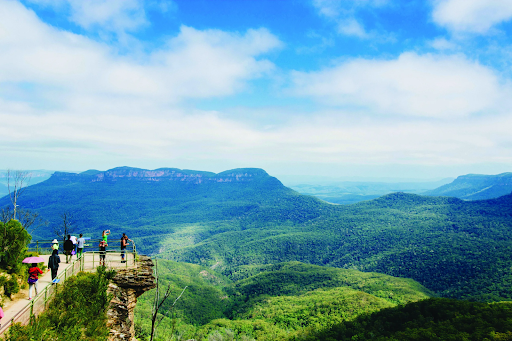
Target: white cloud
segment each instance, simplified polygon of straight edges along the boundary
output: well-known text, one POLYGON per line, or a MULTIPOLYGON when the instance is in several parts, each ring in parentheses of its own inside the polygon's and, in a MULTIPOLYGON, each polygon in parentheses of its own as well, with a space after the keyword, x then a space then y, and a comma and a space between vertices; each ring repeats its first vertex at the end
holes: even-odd
POLYGON ((89 0, 85 1, 81 0, 26 0, 30 3, 52 8, 58 12, 67 12, 69 20, 87 30, 97 29, 119 33, 127 31, 134 31, 149 24, 146 14, 145 6, 152 10, 156 9, 164 13, 169 11, 175 9, 176 5, 170 0, 151 1, 133 0, 89 0))
POLYGON ((493 26, 512 19, 512 1, 508 0, 434 0, 433 16, 434 22, 451 30, 457 32, 487 33, 493 26))
POLYGON ((448 40, 444 38, 436 38, 428 43, 431 47, 437 50, 442 51, 453 50, 457 49, 457 44, 448 40))
POLYGON ((290 165, 298 161, 342 165, 348 162, 363 164, 445 164, 483 162, 512 162, 512 136, 509 131, 512 124, 506 101, 501 101, 509 92, 507 84, 502 84, 493 71, 462 56, 444 56, 404 54, 395 60, 350 60, 332 68, 317 72, 294 74, 297 94, 318 98, 336 106, 358 106, 371 113, 413 115, 411 119, 357 115, 362 111, 324 114, 315 113, 294 121, 278 120, 274 127, 256 128, 221 113, 181 108, 182 101, 191 98, 209 98, 237 93, 251 80, 273 70, 274 66, 262 56, 282 43, 266 29, 249 30, 241 34, 212 30, 201 31, 186 26, 160 50, 134 58, 118 55, 107 45, 46 25, 18 2, 0 0, 0 87, 19 87, 19 92, 27 91, 27 97, 0 94, 0 156, 6 167, 18 160, 26 168, 73 169, 97 168, 102 169, 122 165, 143 166, 148 159, 158 166, 176 166, 176 159, 211 160, 229 160, 237 166, 290 165), (470 114, 484 112, 497 112, 489 118, 470 114), (441 121, 428 116, 447 118, 441 121))
POLYGON ((86 1, 80 0, 68 0, 71 8, 71 20, 85 29, 89 29, 96 25, 115 31, 133 30, 143 25, 147 24, 147 22, 143 6, 141 2, 137 0, 90 0, 86 1))
POLYGON ((0 120, 3 124, 0 130, 0 151, 4 157, 9 153, 15 153, 45 163, 45 158, 58 156, 70 165, 82 163, 90 168, 100 160, 113 167, 124 163, 128 160, 137 160, 139 165, 151 160, 162 166, 176 166, 173 160, 191 158, 197 161, 229 160, 233 164, 241 166, 288 165, 298 162, 335 165, 352 164, 382 165, 387 164, 442 165, 472 164, 477 160, 482 163, 512 163, 512 135, 508 132, 512 122, 510 115, 434 122, 428 120, 396 121, 384 121, 365 118, 340 120, 340 114, 335 118, 325 116, 294 123, 270 130, 258 130, 232 120, 221 119, 217 113, 205 112, 185 113, 176 109, 166 117, 156 117, 149 115, 132 116, 128 119, 118 111, 108 115, 102 112, 72 117, 68 113, 56 112, 43 114, 6 110, 4 105, 0 111, 0 120), (20 126, 21 119, 23 129, 12 129, 20 126))
POLYGON ((338 32, 344 35, 351 36, 353 36, 361 38, 368 38, 370 35, 366 32, 364 28, 359 22, 352 18, 348 19, 346 19, 339 22, 338 27, 338 32))
POLYGON ((329 105, 348 107, 353 106, 361 108, 366 112, 443 118, 464 116, 480 113, 490 114, 511 109, 512 92, 509 84, 502 84, 498 76, 490 69, 475 62, 467 60, 464 56, 420 55, 413 53, 404 53, 396 60, 377 60, 355 59, 318 72, 296 72, 292 74, 295 94, 310 96, 324 102, 329 105))
POLYGON ((218 30, 201 31, 188 27, 182 27, 180 33, 175 37, 170 39, 164 48, 138 59, 118 55, 107 45, 95 42, 85 37, 56 29, 41 22, 33 12, 26 10, 20 3, 1 1, 0 9, 0 82, 25 83, 33 84, 47 95, 47 100, 64 101, 78 93, 82 96, 97 96, 102 98, 106 96, 134 96, 167 103, 187 98, 201 98, 230 95, 243 89, 247 81, 261 76, 274 68, 272 63, 264 59, 258 59, 259 56, 280 46, 280 41, 266 29, 248 30, 245 34, 231 33, 218 30))
POLYGON ((364 39, 370 38, 373 35, 366 31, 365 27, 357 18, 357 12, 362 9, 382 6, 388 3, 388 0, 313 0, 312 4, 316 9, 320 15, 336 23, 338 33, 348 36, 352 36, 364 39))
POLYGON ((108 45, 96 42, 86 37, 54 28, 44 23, 31 11, 14 1, 0 1, 0 89, 16 89, 0 93, 0 154, 3 161, 28 159, 43 163, 58 159, 61 166, 45 167, 62 169, 63 160, 76 163, 95 165, 100 160, 110 164, 123 162, 127 158, 166 160, 193 155, 199 159, 210 157, 212 149, 223 155, 258 141, 258 134, 233 121, 221 119, 211 113, 179 110, 182 101, 191 98, 209 98, 234 94, 244 89, 248 82, 273 70, 275 65, 260 56, 282 45, 279 39, 265 29, 254 29, 239 33, 210 30, 202 31, 183 26, 177 36, 170 38, 165 46, 146 55, 120 56, 108 45))

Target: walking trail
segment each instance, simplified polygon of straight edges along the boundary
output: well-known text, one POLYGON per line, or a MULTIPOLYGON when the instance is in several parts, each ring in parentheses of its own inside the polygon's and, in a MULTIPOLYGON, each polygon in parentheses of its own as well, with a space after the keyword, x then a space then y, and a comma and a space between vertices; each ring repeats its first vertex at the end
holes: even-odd
MULTIPOLYGON (((26 289, 21 289, 20 292, 12 296, 12 300, 6 299, 3 306, 4 316, 0 321, 2 327, 0 327, 0 332, 4 332, 3 327, 15 316, 27 306, 31 302, 28 298, 28 284, 26 289)), ((127 254, 128 263, 121 263, 121 254, 117 252, 112 253, 108 253, 106 259, 106 268, 132 268, 136 266, 133 260, 133 254, 127 254)), ((99 255, 91 253, 84 253, 84 271, 93 271, 99 264, 99 255)), ((51 271, 45 269, 44 274, 39 276, 38 285, 38 293, 43 293, 46 287, 52 285, 51 271)), ((72 261, 71 259, 67 265, 65 255, 60 254, 61 263, 60 264, 57 277, 63 274, 76 258, 76 256, 72 256, 72 261)), ((41 255, 41 257, 45 259, 45 264, 47 266, 49 255, 41 255)), ((36 297, 35 292, 33 292, 33 299, 36 297)), ((64 279, 62 276, 61 284, 64 279)))

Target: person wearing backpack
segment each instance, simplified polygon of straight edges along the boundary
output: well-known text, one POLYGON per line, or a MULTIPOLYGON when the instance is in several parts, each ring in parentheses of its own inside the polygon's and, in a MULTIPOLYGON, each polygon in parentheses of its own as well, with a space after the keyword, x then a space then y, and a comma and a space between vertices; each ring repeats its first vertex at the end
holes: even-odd
POLYGON ((38 292, 38 288, 37 284, 38 280, 38 276, 39 274, 43 274, 43 271, 37 267, 37 263, 32 263, 32 265, 28 270, 29 275, 28 279, 29 289, 29 300, 33 299, 32 298, 32 291, 34 287, 35 289, 35 293, 37 297, 38 292))
POLYGON ((56 278, 58 271, 60 261, 60 257, 57 250, 53 250, 52 254, 49 258, 48 263, 48 268, 49 272, 51 270, 52 281, 56 278))

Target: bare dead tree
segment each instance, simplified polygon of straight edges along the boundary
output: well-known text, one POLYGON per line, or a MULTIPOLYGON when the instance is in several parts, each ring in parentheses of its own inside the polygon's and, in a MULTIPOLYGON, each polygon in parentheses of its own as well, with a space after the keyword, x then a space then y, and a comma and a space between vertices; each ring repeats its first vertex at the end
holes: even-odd
MULTIPOLYGON (((158 273, 158 263, 155 259, 155 270, 156 284, 155 293, 152 312, 152 321, 151 328, 150 341, 153 341, 156 336, 156 330, 162 321, 165 316, 163 313, 159 320, 158 318, 158 313, 162 306, 169 297, 171 293, 171 284, 169 284, 162 299, 160 299, 160 294, 159 285, 160 279, 158 273)), ((185 291, 187 287, 186 285, 181 293, 175 300, 171 307, 167 311, 168 314, 174 307, 185 291)))
POLYGON ((76 229, 73 215, 68 211, 67 210, 60 214, 60 216, 62 220, 60 225, 56 226, 53 227, 53 230, 56 235, 64 241, 66 240, 67 235, 72 233, 76 229))
POLYGON ((13 171, 9 169, 7 171, 7 183, 9 194, 10 199, 13 206, 13 219, 16 219, 17 205, 18 200, 21 194, 23 193, 31 179, 31 173, 24 171, 19 170, 13 171))
MULTIPOLYGON (((33 211, 29 209, 23 209, 19 208, 17 212, 18 216, 18 219, 21 224, 30 234, 36 229, 43 226, 48 226, 49 222, 45 220, 40 216, 38 212, 33 211), (29 227, 31 229, 29 232, 29 227)), ((9 222, 13 217, 14 213, 10 206, 6 206, 0 210, 0 221, 5 224, 9 222)))
POLYGON ((5 224, 11 220, 12 218, 12 211, 10 210, 10 206, 6 206, 0 210, 0 220, 5 224))

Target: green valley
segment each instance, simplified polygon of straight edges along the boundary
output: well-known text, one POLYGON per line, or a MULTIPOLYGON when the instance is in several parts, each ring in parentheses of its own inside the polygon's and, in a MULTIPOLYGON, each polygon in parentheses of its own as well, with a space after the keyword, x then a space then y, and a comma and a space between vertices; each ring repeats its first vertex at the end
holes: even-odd
MULTIPOLYGON (((158 260, 158 267, 162 284, 171 284, 172 292, 177 296, 186 285, 187 289, 169 316, 162 316, 164 320, 158 332, 163 341, 169 339, 173 326, 176 334, 183 338, 203 338, 216 333, 231 333, 239 339, 243 336, 259 340, 288 339, 309 331, 317 331, 355 318, 359 315, 402 304, 428 298, 432 293, 412 280, 397 278, 375 273, 364 273, 352 270, 330 268, 293 262, 276 264, 259 269, 259 274, 234 282, 207 268, 192 264, 158 260)), ((139 333, 144 336, 149 333, 150 321, 146 318, 150 313, 154 289, 140 297, 136 312, 139 333)), ((162 310, 168 315, 173 299, 166 302, 162 310)))

